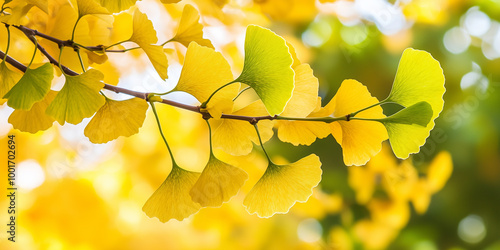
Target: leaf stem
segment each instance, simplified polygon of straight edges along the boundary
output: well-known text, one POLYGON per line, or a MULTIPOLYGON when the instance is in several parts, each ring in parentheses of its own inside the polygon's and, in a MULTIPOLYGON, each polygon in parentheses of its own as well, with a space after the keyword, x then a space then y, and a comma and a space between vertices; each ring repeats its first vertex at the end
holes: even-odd
POLYGON ((79 16, 78 19, 77 19, 72 31, 71 41, 74 41, 74 37, 77 25, 79 22, 81 18, 81 16, 79 16))
POLYGON ((172 41, 174 41, 174 38, 172 38, 168 40, 161 44, 162 47, 166 44, 172 41))
POLYGON ((61 60, 62 55, 64 47, 62 45, 60 48, 60 53, 58 59, 58 65, 62 73, 66 76, 67 76, 67 75, 63 69, 62 67, 61 60))
POLYGON ((260 145, 265 155, 268 160, 269 164, 274 164, 270 158, 268 154, 263 145, 263 144, 260 133, 256 122, 254 125, 254 129, 255 128, 259 141, 260 145))
POLYGON ((351 119, 356 115, 361 112, 377 106, 387 103, 385 99, 384 101, 382 101, 367 107, 357 111, 350 114, 351 119))
POLYGON ((249 89, 251 89, 251 87, 249 86, 240 91, 236 97, 234 99, 233 97, 233 102, 244 92, 249 89))
POLYGON ((178 166, 175 160, 171 149, 166 139, 162 129, 158 114, 157 113, 154 103, 155 102, 149 102, 152 108, 159 130, 161 136, 167 148, 170 155, 173 166, 178 166))
POLYGON ((28 68, 30 67, 33 62, 36 55, 36 53, 38 49, 38 42, 36 38, 34 37, 33 37, 35 45, 35 49, 32 57, 30 62, 27 67, 28 68))
POLYGON ((225 84, 214 91, 205 102, 202 103, 200 107, 202 108, 206 108, 208 103, 215 94, 219 91, 225 87, 230 85, 234 83, 236 83, 236 81, 234 80, 230 82, 226 84, 225 84))
MULTIPOLYGON (((7 30, 7 44, 6 48, 5 55, 3 58, 4 62, 5 61, 8 53, 9 52, 10 44, 11 33, 10 32, 9 26, 7 23, 5 26, 7 30)), ((3 6, 2 7, 3 9, 3 6)))
POLYGON ((86 70, 81 56, 80 51, 81 50, 77 49, 76 50, 79 60, 80 64, 83 71, 84 72, 86 72, 86 70))
POLYGON ((212 139, 212 133, 211 126, 209 122, 209 119, 205 119, 206 122, 208 127, 209 133, 209 138, 210 152, 210 156, 213 156, 213 152, 212 139))
POLYGON ((105 47, 104 49, 107 49, 121 44, 128 41, 129 40, 124 40, 126 41, 121 41, 105 47))

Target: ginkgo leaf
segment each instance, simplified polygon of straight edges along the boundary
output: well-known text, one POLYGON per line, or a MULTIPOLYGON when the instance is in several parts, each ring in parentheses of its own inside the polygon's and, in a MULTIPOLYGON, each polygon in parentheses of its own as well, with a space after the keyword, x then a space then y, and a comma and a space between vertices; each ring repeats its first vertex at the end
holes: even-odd
POLYGON ((280 115, 290 117, 306 117, 316 108, 318 101, 319 80, 313 75, 313 71, 308 64, 302 64, 293 68, 295 75, 295 87, 293 90, 293 94, 286 106, 284 110, 280 115))
POLYGON ((4 103, 6 100, 1 98, 5 95, 5 94, 9 92, 14 85, 17 83, 22 76, 23 75, 15 71, 10 70, 7 66, 4 60, 0 64, 0 105, 4 103))
MULTIPOLYGON (((412 145, 401 145, 402 141, 396 142, 391 139, 391 145, 395 153, 398 158, 407 158, 410 154, 418 152, 420 147, 424 144, 430 132, 434 126, 434 121, 439 115, 443 108, 444 103, 443 96, 446 90, 444 84, 445 80, 442 69, 438 61, 433 58, 428 52, 408 48, 403 53, 398 68, 391 92, 385 102, 394 102, 406 107, 411 106, 419 102, 424 101, 429 103, 432 109, 433 113, 432 117, 425 130, 420 132, 412 138, 412 145)), ((406 131, 407 134, 411 131, 406 131)))
POLYGON ((172 219, 175 219, 181 221, 200 210, 201 206, 192 200, 189 194, 189 192, 199 177, 201 173, 192 172, 182 169, 174 164, 171 171, 166 179, 147 201, 144 205, 142 209, 150 218, 157 217, 162 222, 166 222, 172 219))
POLYGON ((34 5, 27 2, 22 1, 18 1, 16 5, 14 6, 9 6, 9 10, 10 14, 6 15, 0 15, 0 22, 12 25, 19 25, 21 24, 21 20, 24 18, 34 5))
MULTIPOLYGON (((247 121, 228 119, 223 119, 219 126, 215 131, 213 137, 213 144, 215 148, 219 148, 232 155, 247 155, 253 150, 253 143, 258 144, 259 142, 258 136, 253 125, 252 125, 247 121)), ((232 113, 233 115, 252 116, 261 116, 266 114, 267 112, 262 102, 258 100, 243 108, 232 113)), ((260 120, 257 124, 263 143, 267 142, 273 135, 273 122, 269 120, 260 120)))
POLYGON ((53 117, 62 125, 66 122, 73 124, 78 124, 85 118, 92 116, 105 102, 104 97, 98 93, 104 87, 104 83, 101 82, 104 76, 99 70, 91 69, 86 72, 77 76, 73 76, 65 75, 66 81, 63 87, 49 106, 46 111, 47 114, 53 117))
POLYGON ((321 139, 327 137, 331 132, 331 128, 329 124, 323 122, 313 121, 277 121, 275 125, 279 128, 277 132, 278 137, 281 141, 290 143, 295 146, 302 145, 311 145, 317 138, 321 139))
POLYGON ((138 98, 134 98, 129 100, 119 101, 108 99, 107 98, 105 103, 97 112, 85 128, 84 133, 92 143, 104 143, 116 139, 120 136, 124 136, 127 137, 135 134, 139 132, 139 128, 142 126, 146 116, 146 112, 148 108, 148 104, 145 100, 138 98))
POLYGON ((388 133, 392 148, 396 156, 400 158, 409 155, 405 152, 409 152, 419 148, 423 144, 421 140, 425 140, 429 133, 427 126, 433 115, 432 107, 426 102, 420 102, 404 109, 391 116, 380 120, 385 126, 388 133))
POLYGON ((414 166, 408 161, 404 161, 397 167, 389 170, 383 173, 383 177, 382 184, 384 188, 390 197, 396 200, 408 200, 412 196, 415 186, 419 179, 418 177, 418 173, 414 166))
POLYGON ((49 13, 48 8, 48 0, 26 0, 26 2, 33 5, 37 7, 41 10, 47 14, 49 13))
POLYGON ((208 47, 213 48, 211 41, 203 38, 203 25, 199 23, 200 16, 196 9, 192 5, 187 4, 185 6, 180 20, 178 29, 176 34, 172 40, 180 43, 187 47, 193 41, 200 45, 208 47))
POLYGON ((133 31, 132 35, 129 40, 136 43, 142 48, 149 58, 160 77, 164 80, 168 78, 167 72, 168 66, 168 61, 162 47, 158 45, 152 45, 157 42, 156 32, 151 21, 147 18, 146 14, 142 13, 138 9, 134 11, 133 19, 133 31))
POLYGON ((33 69, 27 68, 25 72, 18 82, 3 97, 8 99, 7 104, 11 107, 15 109, 30 110, 32 106, 35 102, 41 101, 49 91, 53 77, 53 69, 50 63, 46 63, 41 66, 37 68, 33 69))
POLYGON ((264 174, 248 194, 243 203, 249 213, 252 214, 256 213, 260 217, 270 217, 277 213, 287 213, 292 206, 297 202, 305 202, 313 193, 312 189, 317 186, 321 179, 322 170, 320 160, 318 156, 311 154, 294 163, 283 165, 276 165, 271 163, 267 168, 264 174))
POLYGON ((247 27, 245 43, 245 59, 242 73, 235 81, 247 84, 253 88, 262 100, 269 114, 273 116, 282 113, 292 95, 294 87, 294 72, 292 68, 293 60, 285 40, 268 29, 253 25, 247 27))
MULTIPOLYGON (((184 63, 178 83, 174 89, 177 91, 183 91, 193 95, 196 99, 202 103, 208 99, 212 93, 222 86, 232 81, 233 77, 230 66, 221 53, 207 47, 201 46, 194 42, 189 45, 186 55, 184 63)), ((232 106, 232 99, 238 94, 239 84, 233 83, 217 92, 208 103, 207 108, 208 112, 215 118, 219 118, 223 109, 226 113, 229 104, 229 113, 232 106)))
POLYGON ((194 185, 190 192, 193 201, 198 203, 204 207, 219 207, 225 202, 229 201, 230 198, 237 194, 237 193, 248 178, 247 173, 241 169, 218 160, 214 155, 211 155, 209 161, 197 181, 194 185))
MULTIPOLYGON (((349 120, 351 121, 339 121, 331 123, 332 130, 332 134, 338 143, 342 146, 344 163, 348 166, 353 165, 359 166, 366 164, 370 158, 380 152, 382 146, 382 142, 388 138, 387 132, 381 123, 374 121, 349 120)), ((333 117, 342 117, 379 102, 376 97, 372 97, 368 89, 356 80, 349 79, 343 81, 337 93, 331 101, 336 103, 329 108, 334 108, 333 117)), ((372 119, 384 118, 383 109, 379 105, 356 114, 356 117, 372 119)))
POLYGON ((56 96, 57 92, 50 90, 43 100, 35 103, 29 111, 23 110, 14 110, 7 121, 12 124, 14 128, 19 130, 23 132, 36 133, 36 132, 46 130, 52 126, 55 120, 49 116, 45 113, 46 109, 56 96))
POLYGON ((80 18, 86 15, 99 14, 109 14, 109 13, 106 8, 105 8, 101 6, 94 0, 76 0, 79 18, 80 18))
POLYGON ((105 7, 108 11, 112 13, 116 13, 120 12, 129 8, 137 2, 137 0, 98 0, 101 6, 105 7))

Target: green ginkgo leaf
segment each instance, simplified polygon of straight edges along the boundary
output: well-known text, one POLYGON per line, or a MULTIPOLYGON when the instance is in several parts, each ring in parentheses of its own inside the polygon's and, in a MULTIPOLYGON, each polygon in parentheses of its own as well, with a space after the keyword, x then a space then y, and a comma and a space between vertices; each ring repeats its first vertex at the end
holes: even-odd
POLYGON ((54 118, 62 125, 66 122, 73 124, 78 124, 85 118, 92 116, 105 102, 104 97, 98 93, 104 87, 104 83, 101 82, 104 76, 99 70, 91 69, 86 72, 77 76, 71 76, 65 75, 66 81, 64 86, 46 110, 46 113, 54 118))
POLYGON ((26 71, 19 81, 16 83, 4 97, 8 99, 7 105, 15 109, 26 110, 30 110, 34 103, 42 100, 49 91, 53 77, 53 71, 52 67, 50 63, 46 63, 41 66, 35 69, 26 68, 26 71))
POLYGON ((5 94, 9 92, 10 90, 22 76, 21 74, 15 71, 10 70, 7 66, 4 60, 0 64, 0 105, 4 103, 6 100, 1 98, 5 95, 5 94))
POLYGON ((247 84, 253 88, 262 100, 267 110, 270 115, 276 115, 282 113, 286 105, 291 98, 294 87, 294 72, 292 68, 293 60, 288 47, 284 39, 268 29, 253 25, 247 27, 245 43, 245 57, 243 70, 241 74, 235 81, 247 84))
MULTIPOLYGON (((395 125, 391 122, 389 126, 393 134, 393 137, 390 139, 393 150, 398 158, 407 158, 410 154, 418 152, 420 147, 424 144, 434 126, 434 121, 439 115, 443 108, 444 103, 443 96, 446 90, 444 84, 445 80, 442 69, 438 61, 433 58, 428 52, 409 48, 404 51, 400 61, 393 86, 390 95, 384 102, 395 102, 405 107, 409 107, 420 102, 427 102, 431 107, 433 113, 430 121, 424 129, 418 128, 411 125, 395 125), (412 135, 411 140, 408 140, 404 146, 405 141, 395 141, 394 139, 394 133, 403 133, 412 135), (411 131, 402 131, 403 126, 411 131)), ((397 138, 403 138, 401 135, 397 138)))
POLYGON ((425 143, 425 141, 429 134, 428 125, 433 115, 433 111, 430 104, 426 102, 420 102, 403 109, 391 116, 380 120, 386 128, 392 148, 396 156, 400 158, 407 158, 410 153, 425 143))

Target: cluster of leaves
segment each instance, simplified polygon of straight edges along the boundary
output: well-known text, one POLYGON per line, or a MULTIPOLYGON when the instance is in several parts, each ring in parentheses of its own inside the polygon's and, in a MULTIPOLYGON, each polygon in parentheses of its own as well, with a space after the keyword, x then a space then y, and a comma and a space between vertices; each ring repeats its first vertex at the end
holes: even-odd
MULTIPOLYGON (((280 140, 295 145, 309 145, 318 138, 324 138, 331 134, 342 147, 345 165, 363 165, 381 150, 382 142, 388 139, 396 156, 403 159, 416 152, 423 145, 443 107, 444 77, 439 63, 427 52, 409 48, 403 52, 390 95, 380 102, 360 82, 350 79, 343 82, 335 97, 324 106, 318 95, 318 81, 309 65, 300 62, 293 47, 281 37, 270 30, 256 25, 249 25, 246 31, 243 69, 238 77, 233 76, 230 65, 220 52, 215 51, 210 41, 204 38, 198 12, 190 5, 185 5, 176 36, 159 45, 153 23, 139 10, 117 13, 133 5, 135 1, 108 1, 80 0, 60 5, 58 10, 76 14, 66 34, 59 39, 21 25, 22 19, 34 5, 47 14, 52 15, 44 1, 4 1, 0 20, 6 24, 9 41, 11 27, 20 30, 35 44, 34 59, 38 50, 50 61, 38 67, 32 66, 33 59, 26 67, 7 55, 7 47, 0 65, 0 95, 14 110, 8 121, 18 130, 33 133, 50 128, 53 122, 79 124, 85 118, 92 117, 84 132, 92 143, 105 143, 121 136, 129 136, 137 133, 145 118, 149 103, 157 120, 160 132, 172 158, 172 170, 165 180, 144 205, 143 209, 149 217, 157 217, 164 222, 173 219, 182 220, 203 207, 218 207, 235 195, 248 177, 244 170, 221 161, 213 154, 212 146, 233 155, 244 155, 251 152, 254 143, 261 145, 269 163, 266 171, 246 197, 244 203, 249 213, 256 213, 262 217, 269 217, 276 213, 285 213, 298 201, 304 203, 321 180, 321 163, 319 157, 312 154, 291 164, 279 165, 272 162, 262 145, 273 136, 274 127, 280 140), (180 78, 173 91, 181 91, 192 95, 201 103, 197 107, 161 99, 166 93, 142 93, 115 87, 104 82, 105 75, 96 68, 107 62, 107 53, 120 52, 142 49, 161 78, 167 79, 168 62, 163 46, 170 42, 177 42, 187 47, 180 78), (164 103, 197 112, 207 121, 208 127, 217 126, 210 134, 210 159, 201 173, 186 170, 177 165, 161 128, 155 103, 164 103), (127 22, 133 27, 130 35, 108 46, 91 44, 86 39, 76 40, 76 29, 81 20, 93 15, 114 16, 113 30, 126 29, 127 22), (252 89, 260 99, 238 109, 234 109, 234 101, 246 89, 252 89), (66 82, 60 91, 50 90, 55 71, 60 70, 66 82), (102 89, 128 94, 136 97, 125 101, 113 100, 106 96, 102 89), (396 103, 404 107, 398 113, 385 117, 381 104, 396 103), (112 49, 126 42, 134 42, 139 47, 112 49), (72 63, 76 59, 83 73, 79 74, 65 60, 72 63), (52 44, 44 47, 38 41, 40 36, 52 44), (5 63, 10 63, 23 73, 10 69, 5 63)), ((83 35, 88 37, 92 30, 87 29, 83 35)), ((103 28, 96 25, 93 29, 103 28)))

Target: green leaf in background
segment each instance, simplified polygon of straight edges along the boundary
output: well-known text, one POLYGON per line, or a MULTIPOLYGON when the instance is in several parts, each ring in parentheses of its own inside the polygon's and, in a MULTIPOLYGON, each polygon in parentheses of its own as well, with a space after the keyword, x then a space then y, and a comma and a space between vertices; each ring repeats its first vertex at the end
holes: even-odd
POLYGON ((417 149, 424 144, 429 134, 430 129, 428 125, 433 115, 433 111, 430 104, 426 102, 420 102, 403 109, 391 116, 380 120, 386 128, 388 133, 391 146, 396 156, 400 158, 407 158, 409 154, 414 152, 415 149, 417 149))
POLYGON ((85 118, 92 116, 105 102, 104 97, 98 93, 105 85, 101 82, 104 76, 99 70, 91 69, 86 72, 77 76, 70 76, 66 75, 66 81, 64 86, 49 106, 46 111, 47 114, 53 117, 62 125, 66 122, 73 124, 78 124, 85 118))
POLYGON ((30 110, 34 103, 42 100, 49 91, 53 77, 53 71, 52 67, 50 63, 46 63, 41 66, 35 69, 26 68, 26 71, 19 81, 20 82, 16 83, 4 97, 8 99, 7 104, 11 107, 15 109, 26 110, 30 110))
MULTIPOLYGON (((409 48, 403 52, 398 68, 391 92, 389 96, 384 102, 395 102, 405 107, 409 107, 417 103, 424 101, 430 104, 433 113, 429 123, 427 125, 425 130, 421 130, 418 134, 418 140, 415 134, 411 137, 415 140, 405 146, 398 149, 393 147, 401 142, 395 143, 391 138, 391 145, 398 158, 407 158, 409 154, 419 152, 419 148, 425 143, 425 140, 434 126, 434 121, 439 115, 443 108, 444 103, 443 96, 446 90, 444 84, 445 80, 442 69, 438 61, 433 58, 428 52, 409 48)), ((403 127, 398 126, 398 130, 403 127)))
POLYGON ((241 74, 235 81, 247 84, 253 88, 262 100, 269 114, 274 115, 282 113, 287 103, 291 98, 294 87, 294 72, 291 67, 293 63, 293 60, 285 40, 268 29, 253 25, 249 25, 246 32, 245 49, 245 57, 243 70, 241 74))

